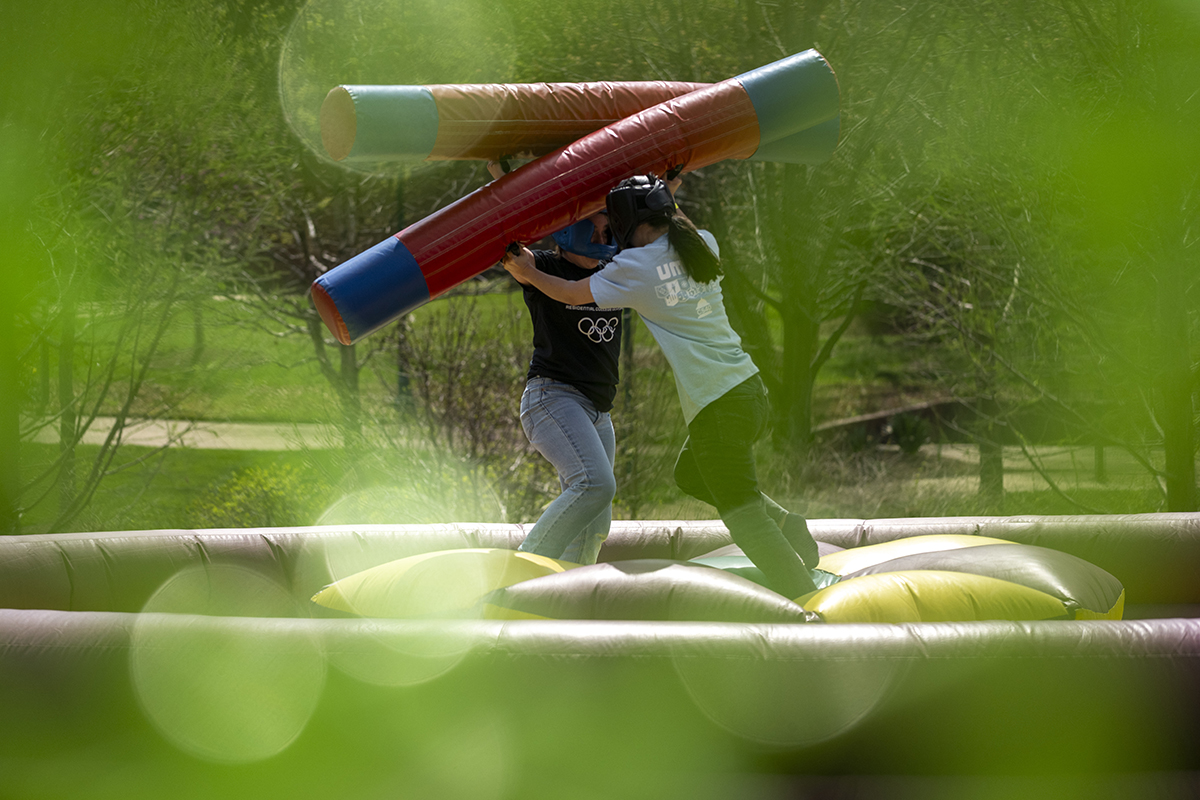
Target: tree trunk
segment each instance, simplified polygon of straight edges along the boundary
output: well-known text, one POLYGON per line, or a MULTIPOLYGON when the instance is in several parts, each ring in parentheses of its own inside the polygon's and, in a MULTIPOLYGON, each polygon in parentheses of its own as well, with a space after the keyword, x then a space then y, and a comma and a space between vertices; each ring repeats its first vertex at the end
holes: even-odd
POLYGON ((785 3, 783 9, 783 19, 782 26, 784 39, 789 50, 789 54, 797 53, 814 46, 818 24, 828 0, 811 0, 805 3, 785 3))
MULTIPOLYGON (((396 409, 401 416, 412 418, 414 405, 412 393, 412 378, 407 358, 407 347, 406 338, 409 334, 409 319, 405 317, 398 321, 395 327, 397 334, 397 382, 396 409)), ((407 225, 407 215, 405 209, 405 178, 396 179, 394 199, 395 214, 391 226, 396 231, 403 230, 407 225)))
POLYGON ((619 368, 623 405, 622 435, 618 442, 618 458, 621 462, 621 486, 619 493, 622 502, 633 520, 639 517, 645 487, 644 482, 638 481, 640 465, 638 444, 626 437, 629 432, 637 433, 643 409, 636 407, 637 398, 635 381, 636 371, 634 362, 635 344, 634 332, 636 320, 634 309, 626 308, 622 310, 621 325, 622 334, 619 368))
POLYGON ((1003 454, 1000 427, 997 423, 998 404, 993 400, 981 401, 976 432, 980 460, 979 467, 979 499, 986 513, 998 513, 1003 511, 1005 498, 1003 454))
MULTIPOLYGON (((39 361, 37 391, 35 402, 35 415, 40 418, 45 416, 49 407, 50 397, 51 346, 48 336, 42 336, 39 346, 39 361)), ((16 386, 15 381, 12 386, 16 386)))
POLYGON ((806 256, 807 249, 801 235, 804 226, 800 223, 810 212, 810 201, 805 192, 805 168, 789 164, 782 167, 783 183, 781 187, 783 217, 776 223, 782 225, 777 248, 783 269, 783 301, 780 307, 783 329, 780 382, 781 386, 781 406, 776 407, 776 445, 797 459, 806 459, 811 444, 814 361, 820 346, 819 318, 815 311, 814 275, 818 274, 819 266, 806 256))
MULTIPOLYGON (((800 236, 801 222, 810 212, 811 199, 806 192, 807 167, 787 163, 783 168, 784 247, 780 250, 782 258, 792 262, 786 265, 787 273, 795 277, 785 281, 782 314, 784 328, 781 379, 783 409, 775 411, 784 425, 776 427, 776 442, 796 460, 807 459, 812 439, 814 362, 820 346, 819 318, 813 312, 815 298, 810 277, 820 267, 804 258, 805 248, 800 236)), ((782 33, 789 53, 796 53, 812 46, 825 2, 819 0, 803 5, 792 3, 783 6, 782 33)))
POLYGON ((73 377, 76 311, 73 289, 68 289, 63 298, 60 339, 58 351, 58 396, 60 412, 59 429, 61 463, 58 475, 59 499, 59 514, 66 514, 75 500, 76 434, 76 415, 73 377))
POLYGON ((324 339, 325 328, 317 315, 312 313, 305 321, 311 342, 323 375, 336 392, 341 412, 341 430, 343 438, 343 447, 349 452, 357 452, 362 442, 362 419, 361 398, 359 390, 359 366, 356 358, 355 345, 336 345, 339 361, 336 370, 331 361, 324 339))
POLYGON ((783 362, 780 404, 774 408, 777 416, 776 433, 776 446, 800 461, 807 458, 812 439, 813 399, 813 360, 819 344, 819 326, 799 307, 788 304, 783 312, 783 362))
POLYGON ((397 378, 395 409, 402 418, 412 418, 414 403, 412 392, 412 378, 406 353, 407 349, 406 338, 409 334, 408 328, 403 319, 396 325, 397 337, 397 360, 396 364, 397 378))
MULTIPOLYGON (((706 226, 723 248, 721 260, 725 278, 722 282, 722 291, 727 314, 732 326, 738 334, 743 348, 751 357, 760 370, 768 389, 773 392, 779 392, 778 371, 774 349, 762 301, 756 296, 745 268, 745 259, 729 244, 732 240, 723 202, 713 202, 709 209, 706 226)), ((688 179, 700 184, 702 193, 720 196, 723 187, 703 182, 704 178, 688 179)))
POLYGON ((1191 376, 1189 322, 1184 300, 1186 284, 1175 269, 1167 269, 1159 279, 1159 338, 1162 356, 1162 374, 1161 378, 1162 412, 1161 426, 1164 436, 1166 493, 1168 511, 1189 512, 1197 509, 1193 388, 1194 382, 1191 376))
MULTIPOLYGON (((20 533, 20 522, 18 496, 20 491, 19 452, 19 402, 17 354, 14 347, 0 348, 0 453, 6 454, 0 461, 0 535, 20 533)), ((15 342, 15 324, 14 313, 5 302, 0 308, 0 341, 15 342)))
POLYGON ((1106 483, 1108 478, 1105 454, 1105 445, 1101 443, 1094 446, 1094 478, 1097 483, 1106 483))
POLYGON ((991 430, 978 438, 980 462, 979 467, 979 497, 984 509, 989 513, 996 513, 1003 510, 1005 495, 1002 447, 1000 443, 991 438, 991 430))
POLYGON ((193 341, 191 359, 191 364, 196 365, 200 363, 206 346, 205 329, 203 319, 203 299, 198 295, 192 300, 191 307, 193 322, 193 341))
POLYGON ((343 415, 343 439, 345 448, 352 453, 358 451, 362 444, 362 416, 361 397, 359 389, 359 367, 356 356, 355 345, 338 345, 340 360, 340 397, 343 415))
POLYGON ((632 401, 634 393, 634 381, 635 377, 634 356, 635 343, 633 331, 636 320, 634 310, 630 308, 622 309, 621 328, 620 375, 624 401, 627 408, 632 401))

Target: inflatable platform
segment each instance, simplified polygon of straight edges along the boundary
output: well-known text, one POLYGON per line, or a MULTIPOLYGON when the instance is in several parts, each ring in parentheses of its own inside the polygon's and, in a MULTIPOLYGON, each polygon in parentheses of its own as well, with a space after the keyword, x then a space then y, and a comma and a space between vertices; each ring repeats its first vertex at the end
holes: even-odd
POLYGON ((1087 796, 1090 787, 1131 787, 1125 796, 1185 796, 1200 765, 1200 514, 811 521, 822 548, 817 593, 786 599, 762 586, 719 522, 615 522, 598 564, 586 567, 516 554, 526 526, 487 524, 188 531, 178 530, 5 537, 0 548, 0 797, 596 797, 859 796, 1087 796))

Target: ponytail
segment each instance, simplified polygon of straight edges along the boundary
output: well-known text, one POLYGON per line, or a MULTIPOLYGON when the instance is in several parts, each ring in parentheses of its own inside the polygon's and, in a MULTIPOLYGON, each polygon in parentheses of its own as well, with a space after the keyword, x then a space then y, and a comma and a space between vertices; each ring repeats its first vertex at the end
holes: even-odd
POLYGON ((685 271, 692 280, 701 283, 709 283, 723 274, 719 257, 711 250, 694 225, 683 213, 678 211, 667 219, 668 228, 667 232, 669 244, 679 255, 685 271))

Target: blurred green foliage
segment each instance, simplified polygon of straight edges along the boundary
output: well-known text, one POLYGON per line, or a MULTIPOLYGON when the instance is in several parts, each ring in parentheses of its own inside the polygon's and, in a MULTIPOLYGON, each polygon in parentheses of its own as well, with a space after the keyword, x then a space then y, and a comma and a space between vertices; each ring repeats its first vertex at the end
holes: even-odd
MULTIPOLYGON (((767 474, 783 493, 815 498, 843 455, 812 436, 816 423, 923 400, 958 399, 982 420, 961 435, 1026 447, 1047 443, 1105 444, 1137 464, 1159 496, 1137 494, 1143 510, 1194 508, 1200 305, 1197 235, 1200 17, 1191 3, 1167 0, 907 4, 884 2, 755 4, 729 0, 552 3, 545 0, 204 1, 182 5, 138 0, 55 7, 14 3, 0 35, 0 84, 0 265, 5 275, 2 449, 54 430, 63 443, 49 461, 5 459, 3 529, 16 530, 21 514, 62 531, 83 524, 100 488, 139 468, 118 456, 119 437, 94 450, 78 444, 97 416, 320 420, 338 424, 345 457, 322 478, 346 496, 380 484, 380 471, 356 478, 369 451, 432 446, 485 478, 508 518, 532 513, 555 489, 513 423, 526 352, 519 304, 498 322, 478 306, 462 318, 441 301, 349 350, 328 340, 302 292, 316 275, 487 181, 480 164, 409 163, 355 173, 328 163, 314 128, 320 99, 336 83, 636 80, 718 81, 808 47, 818 47, 839 73, 843 140, 830 163, 813 168, 742 162, 715 165, 687 178, 681 202, 722 243, 730 314, 769 384, 777 415, 767 474)), ((616 419, 627 510, 672 509, 669 461, 682 431, 663 366, 647 340, 627 372, 616 419)), ((471 294, 506 285, 502 276, 462 287, 471 294)))
POLYGON ((188 515, 197 527, 216 528, 272 527, 310 525, 318 518, 329 489, 291 466, 285 464, 250 467, 240 471, 195 499, 188 510, 188 515))

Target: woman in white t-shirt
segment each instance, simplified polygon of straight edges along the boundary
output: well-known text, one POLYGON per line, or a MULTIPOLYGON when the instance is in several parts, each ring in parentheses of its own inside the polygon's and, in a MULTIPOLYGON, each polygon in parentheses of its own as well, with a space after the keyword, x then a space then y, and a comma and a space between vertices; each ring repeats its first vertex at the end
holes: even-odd
POLYGON ((674 203, 672 186, 652 175, 623 180, 607 197, 609 228, 621 250, 605 267, 583 280, 567 280, 538 271, 530 250, 505 259, 504 265, 515 278, 564 303, 635 308, 658 342, 672 368, 689 435, 675 466, 675 480, 683 491, 715 506, 739 547, 763 573, 772 589, 793 599, 815 589, 808 569, 817 566, 817 547, 802 516, 786 511, 758 489, 753 445, 766 428, 770 410, 759 371, 741 345, 726 316, 720 286, 721 270, 716 241, 707 231, 698 231, 674 203))

